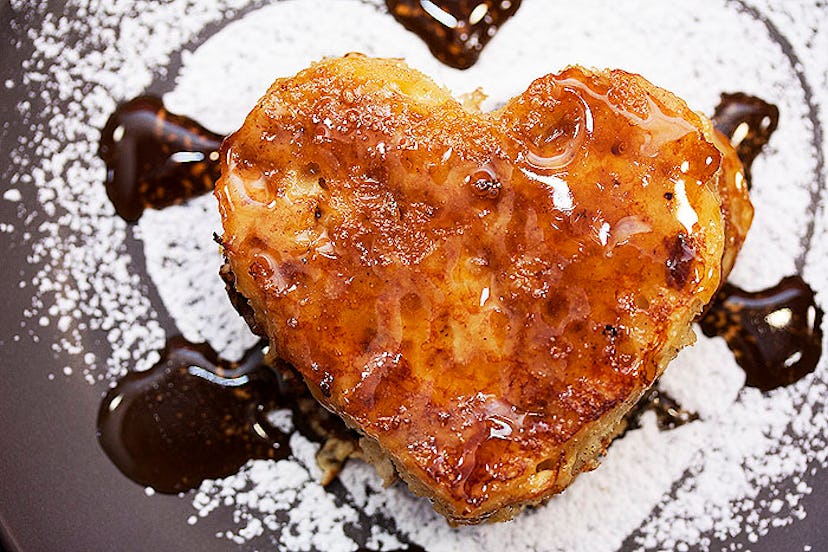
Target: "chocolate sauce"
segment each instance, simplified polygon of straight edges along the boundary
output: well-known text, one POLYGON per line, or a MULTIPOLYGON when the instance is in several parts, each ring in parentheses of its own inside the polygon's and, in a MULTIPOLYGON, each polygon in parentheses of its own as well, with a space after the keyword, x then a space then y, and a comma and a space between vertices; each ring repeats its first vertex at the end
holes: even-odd
MULTIPOLYGON (((406 543, 405 548, 395 549, 383 549, 387 552, 426 552, 426 550, 419 545, 412 543, 406 543)), ((375 550, 367 548, 361 547, 357 549, 357 552, 372 552, 375 550)))
MULTIPOLYGON (((706 336, 723 336, 737 361, 747 374, 746 385, 766 391, 795 382, 814 370, 821 355, 822 330, 821 323, 823 313, 815 304, 813 290, 798 276, 789 276, 772 288, 756 292, 748 292, 728 283, 723 286, 701 320, 700 325, 706 336)), ((712 118, 715 127, 729 139, 742 162, 749 188, 751 183, 750 170, 753 161, 762 150, 777 127, 779 116, 779 108, 756 97, 741 93, 723 94, 712 118)))
MULTIPOLYGON (((356 451, 357 435, 313 398, 299 375, 289 365, 275 361, 265 364, 261 343, 255 346, 237 363, 224 360, 207 344, 194 344, 179 336, 169 339, 158 363, 145 372, 130 372, 103 398, 98 417, 98 435, 100 444, 113 463, 130 479, 161 492, 175 493, 195 488, 205 479, 232 475, 249 459, 285 458, 290 454, 289 437, 267 421, 267 414, 278 408, 290 409, 298 431, 311 440, 322 442, 332 439, 349 442, 356 451)), ((333 477, 340 466, 330 467, 333 477)))
POLYGON ((514 14, 520 6, 522 0, 386 0, 386 5, 393 16, 407 29, 413 32, 425 41, 434 56, 445 64, 460 69, 470 68, 478 59, 482 50, 495 34, 500 26, 514 14))
POLYGON ((718 336, 724 337, 736 360, 747 374, 746 385, 766 391, 796 382, 814 370, 821 356, 823 311, 816 306, 813 291, 799 276, 790 276, 783 279, 774 287, 756 292, 748 292, 728 283, 724 285, 700 322, 703 333, 709 337, 718 336))
POLYGON ((208 130, 196 122, 186 117, 169 113, 157 97, 141 96, 121 105, 110 117, 102 131, 99 152, 107 167, 106 185, 107 193, 117 212, 124 219, 131 222, 139 219, 145 208, 160 208, 179 203, 192 197, 211 191, 220 171, 218 150, 223 137, 208 130))
POLYGON ((670 430, 699 419, 698 414, 681 407, 677 400, 663 390, 653 387, 645 393, 636 405, 625 417, 626 424, 624 431, 640 427, 640 419, 644 412, 652 411, 656 414, 658 429, 663 430, 670 430))
POLYGON ((290 454, 287 436, 267 422, 267 413, 280 407, 280 386, 277 374, 262 363, 263 357, 260 347, 254 348, 237 364, 220 359, 214 350, 206 344, 193 344, 178 336, 169 340, 159 362, 146 372, 130 372, 105 396, 98 414, 98 436, 100 444, 113 463, 130 479, 165 493, 176 493, 197 487, 204 479, 227 476, 237 472, 246 461, 253 458, 283 458, 290 454))
POLYGON ((726 136, 734 147, 743 165, 746 179, 749 187, 751 182, 751 166, 753 161, 767 143, 770 137, 777 127, 779 116, 779 109, 774 105, 770 104, 759 98, 742 93, 723 93, 711 119, 716 129, 726 136))

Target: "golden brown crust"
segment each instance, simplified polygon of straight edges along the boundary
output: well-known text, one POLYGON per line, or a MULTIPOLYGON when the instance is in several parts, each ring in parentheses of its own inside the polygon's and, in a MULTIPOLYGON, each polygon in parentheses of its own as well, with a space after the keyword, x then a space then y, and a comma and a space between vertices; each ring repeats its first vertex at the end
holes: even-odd
POLYGON ((723 281, 732 269, 739 251, 746 237, 752 222, 754 211, 753 206, 750 200, 744 170, 737 153, 726 137, 713 128, 709 134, 714 144, 722 152, 722 164, 718 180, 718 189, 724 221, 725 240, 722 264, 723 281))
POLYGON ((721 154, 705 137, 704 122, 677 98, 637 76, 619 71, 593 72, 577 67, 540 78, 498 112, 483 115, 454 101, 449 93, 400 61, 351 56, 319 62, 291 79, 278 79, 240 128, 223 146, 223 175, 216 188, 225 231, 223 241, 240 292, 247 298, 277 354, 298 368, 317 399, 378 445, 415 492, 426 495, 454 524, 503 519, 562 490, 578 472, 593 467, 619 421, 682 346, 692 340, 691 322, 719 285, 724 233, 717 187, 721 154))

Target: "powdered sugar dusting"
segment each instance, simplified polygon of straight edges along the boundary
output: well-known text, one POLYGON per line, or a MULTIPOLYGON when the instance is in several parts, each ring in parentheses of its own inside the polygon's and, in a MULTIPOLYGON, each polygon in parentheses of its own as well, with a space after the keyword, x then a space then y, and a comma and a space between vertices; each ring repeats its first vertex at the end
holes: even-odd
POLYGON ((34 53, 24 63, 22 81, 29 94, 17 107, 24 122, 32 120, 31 113, 46 114, 30 126, 28 135, 18 137, 18 146, 12 151, 10 185, 36 193, 36 206, 26 203, 18 212, 19 223, 26 227, 21 239, 31 247, 26 261, 39 268, 30 280, 35 293, 20 325, 36 343, 39 339, 33 325, 57 325, 61 337, 51 345, 55 354, 66 355, 83 366, 81 373, 89 382, 110 381, 131 367, 146 368, 158 358, 151 353, 163 345, 164 334, 147 297, 147 289, 126 247, 132 230, 115 215, 103 189, 104 167, 96 155, 99 130, 118 101, 141 93, 174 53, 207 23, 217 20, 240 2, 197 3, 184 1, 136 6, 126 2, 101 9, 95 2, 70 2, 75 18, 54 15, 42 6, 34 10, 27 2, 12 2, 12 9, 22 15, 14 23, 25 28, 34 53), (110 344, 111 355, 90 363, 84 353, 87 345, 103 339, 110 344))
MULTIPOLYGON (((686 98, 693 107, 711 113, 721 91, 746 91, 778 104, 782 115, 769 149, 753 166, 756 221, 731 279, 748 290, 769 286, 798 267, 800 244, 808 240, 806 220, 815 220, 803 272, 824 307, 828 293, 828 220, 825 190, 817 190, 818 152, 828 158, 828 140, 815 133, 815 121, 828 129, 828 13, 816 7, 763 0, 759 10, 735 0, 709 0, 691 5, 659 5, 641 0, 608 6, 596 0, 573 3, 526 2, 489 45, 477 66, 462 73, 439 64, 417 38, 401 29, 378 1, 285 0, 271 2, 225 27, 193 51, 183 52, 175 89, 164 98, 169 107, 223 133, 234 129, 275 77, 288 75, 321 57, 356 50, 375 55, 401 57, 460 94, 482 85, 492 106, 519 92, 535 77, 573 63, 631 69, 686 98), (790 44, 769 31, 777 28, 790 44)), ((250 547, 289 550, 395 549, 409 540, 431 550, 526 550, 709 549, 736 535, 757 541, 773 526, 788 525, 807 515, 800 502, 810 491, 806 474, 828 464, 827 363, 825 357, 815 373, 792 386, 765 394, 742 387, 744 375, 721 340, 702 338, 671 365, 661 385, 701 419, 671 431, 659 431, 652 415, 612 446, 600 469, 582 476, 559 497, 507 524, 454 529, 399 483, 386 490, 372 468, 356 461, 348 464, 333 492, 319 487, 314 444, 295 433, 291 438, 292 456, 281 461, 251 461, 233 476, 204 483, 190 498, 194 513, 181 523, 194 525, 220 511, 231 511, 233 524, 215 536, 250 547)), ((39 327, 57 328, 61 339, 52 345, 55 353, 76 359, 83 368, 60 373, 108 383, 131 367, 148 367, 165 336, 148 296, 152 285, 181 332, 191 340, 207 340, 224 355, 235 357, 255 340, 230 306, 216 273, 221 260, 210 236, 219 228, 213 197, 207 196, 173 208, 149 212, 132 228, 116 218, 102 188, 104 165, 94 156, 100 128, 117 102, 139 94, 206 25, 220 22, 251 2, 172 0, 163 4, 143 1, 94 9, 85 1, 70 2, 78 18, 66 19, 15 1, 13 9, 31 12, 29 37, 35 50, 21 80, 6 87, 25 86, 31 93, 18 106, 18 113, 49 112, 14 149, 14 171, 2 200, 16 206, 13 219, 0 222, 30 247, 29 261, 39 269, 31 280, 33 303, 23 314, 21 331, 37 342, 39 327), (86 343, 103 337, 112 350, 105 359, 86 352, 86 343)), ((278 411, 273 421, 288 430, 294 426, 287 411, 278 411)))
MULTIPOLYGON (((352 505, 338 504, 334 495, 324 490, 317 482, 321 476, 313 455, 319 447, 298 434, 293 434, 289 443, 294 455, 289 459, 277 461, 253 460, 244 465, 239 473, 228 478, 203 482, 193 500, 198 517, 205 517, 218 508, 234 508, 233 519, 237 526, 217 535, 237 543, 243 543, 255 537, 264 537, 279 549, 295 551, 306 550, 324 550, 348 552, 356 549, 356 544, 347 536, 345 529, 358 521, 358 514, 352 505)), ((192 518, 193 525, 198 518, 192 518)))
POLYGON ((259 339, 250 332, 247 325, 229 305, 223 281, 216 276, 223 261, 219 253, 219 247, 213 239, 214 233, 221 233, 221 226, 215 199, 211 194, 194 199, 187 206, 173 206, 160 211, 148 210, 139 221, 134 235, 143 241, 147 272, 155 283, 162 300, 185 338, 193 342, 207 341, 226 358, 236 360, 259 339))

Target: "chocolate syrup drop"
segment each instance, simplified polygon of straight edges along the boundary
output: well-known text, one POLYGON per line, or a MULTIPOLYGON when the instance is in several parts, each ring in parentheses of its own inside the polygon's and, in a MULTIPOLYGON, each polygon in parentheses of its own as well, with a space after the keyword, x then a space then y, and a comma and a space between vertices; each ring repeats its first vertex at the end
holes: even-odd
POLYGON ((215 180, 220 176, 219 155, 218 151, 223 137, 208 130, 196 122, 186 117, 169 113, 157 97, 141 96, 121 105, 110 117, 102 131, 99 152, 107 167, 106 187, 108 195, 119 215, 130 223, 139 219, 145 208, 160 208, 175 204, 212 190, 215 180))
MULTIPOLYGON (((255 346, 237 363, 224 360, 207 344, 194 344, 177 335, 168 340, 159 362, 146 372, 130 372, 104 397, 98 414, 98 435, 100 444, 113 463, 130 479, 161 492, 175 493, 195 488, 205 479, 232 475, 249 459, 284 458, 290 454, 289 437, 268 422, 266 414, 278 408, 290 409, 297 429, 303 436, 321 443, 333 440, 351 450, 357 450, 358 436, 315 400, 297 372, 289 365, 275 360, 265 365, 261 343, 255 346)), ((324 456, 327 482, 337 474, 346 458, 332 458, 323 446, 317 456, 324 456)))
POLYGON ((723 93, 711 119, 716 129, 726 136, 736 150, 738 156, 743 165, 748 187, 751 183, 751 166, 753 161, 767 143, 770 137, 777 127, 779 116, 779 109, 774 105, 770 104, 759 98, 742 93, 723 93))
POLYGON ((521 0, 504 1, 500 0, 386 0, 387 7, 398 22, 424 40, 435 57, 447 65, 460 69, 470 68, 478 59, 482 50, 496 33, 499 27, 517 11, 521 4, 521 0))
POLYGON ((814 370, 822 353, 822 310, 816 307, 813 290, 798 276, 790 276, 783 279, 774 287, 756 292, 748 292, 728 283, 724 285, 700 322, 703 333, 709 337, 718 336, 724 337, 736 360, 747 374, 746 385, 766 391, 795 382, 814 370))
POLYGON ((129 373, 103 398, 98 417, 98 438, 103 449, 115 465, 130 479, 164 493, 176 493, 197 487, 205 479, 233 475, 248 459, 283 458, 290 454, 287 436, 267 422, 267 413, 280 407, 279 379, 275 371, 264 365, 261 347, 254 348, 237 364, 220 359, 214 350, 206 344, 193 344, 178 336, 169 340, 158 363, 147 371, 129 373))
POLYGON ((625 417, 626 425, 624 432, 640 427, 640 419, 644 412, 653 411, 657 417, 657 425, 660 430, 670 430, 699 419, 698 414, 684 409, 673 397, 663 390, 654 387, 647 391, 625 417))
MULTIPOLYGON (((405 548, 393 549, 383 549, 387 552, 428 552, 422 547, 414 543, 406 543, 405 548)), ((359 547, 356 552, 373 552, 373 549, 363 547, 359 547)))

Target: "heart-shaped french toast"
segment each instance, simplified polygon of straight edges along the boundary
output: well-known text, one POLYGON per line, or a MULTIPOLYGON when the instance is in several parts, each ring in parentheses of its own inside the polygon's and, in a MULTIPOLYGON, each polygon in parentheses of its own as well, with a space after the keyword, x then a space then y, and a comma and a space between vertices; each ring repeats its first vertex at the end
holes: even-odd
POLYGON ((695 339, 690 325, 720 285, 725 242, 738 249, 752 214, 733 150, 721 143, 731 166, 725 173, 710 124, 670 93, 633 74, 620 71, 593 72, 577 67, 540 78, 500 109, 490 114, 460 103, 430 79, 399 61, 354 55, 321 61, 291 78, 277 80, 237 132, 225 140, 216 192, 224 226, 223 247, 239 293, 249 302, 255 326, 269 338, 273 354, 294 365, 318 400, 364 436, 363 446, 369 458, 387 457, 415 493, 426 495, 453 524, 508 519, 524 506, 538 503, 565 488, 581 470, 593 469, 623 417, 681 348, 695 339))

